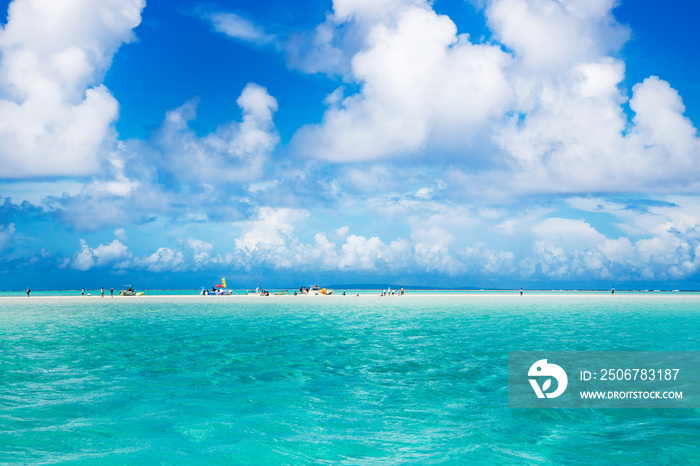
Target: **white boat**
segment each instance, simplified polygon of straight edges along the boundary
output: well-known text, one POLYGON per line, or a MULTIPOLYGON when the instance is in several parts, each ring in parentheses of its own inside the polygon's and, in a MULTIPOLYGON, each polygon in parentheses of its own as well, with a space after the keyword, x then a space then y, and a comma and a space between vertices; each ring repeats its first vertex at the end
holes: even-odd
POLYGON ((331 295, 334 291, 326 288, 322 288, 318 286, 315 285, 311 287, 305 292, 305 294, 312 295, 331 295))
POLYGON ((136 292, 132 286, 130 285, 126 285, 123 287, 125 288, 120 291, 120 296, 140 296, 144 294, 144 292, 136 292))

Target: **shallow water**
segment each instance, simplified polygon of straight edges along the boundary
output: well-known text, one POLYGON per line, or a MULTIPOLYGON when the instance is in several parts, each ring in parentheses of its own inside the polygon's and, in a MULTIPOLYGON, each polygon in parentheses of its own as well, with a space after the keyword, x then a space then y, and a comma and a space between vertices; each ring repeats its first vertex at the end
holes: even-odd
POLYGON ((689 294, 553 294, 523 295, 497 294, 379 296, 167 299, 29 299, 0 301, 0 460, 9 463, 48 463, 66 461, 110 463, 166 462, 171 463, 211 462, 270 464, 340 463, 347 464, 541 463, 670 463, 699 461, 700 409, 614 409, 508 409, 507 388, 508 351, 619 351, 700 351, 700 296, 689 294))

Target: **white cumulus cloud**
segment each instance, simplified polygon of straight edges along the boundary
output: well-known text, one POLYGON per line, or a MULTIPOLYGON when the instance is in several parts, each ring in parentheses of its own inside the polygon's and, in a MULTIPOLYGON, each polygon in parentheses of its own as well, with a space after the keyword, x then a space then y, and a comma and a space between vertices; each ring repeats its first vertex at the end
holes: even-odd
POLYGON ((135 262, 138 266, 152 272, 174 271, 178 271, 186 268, 186 262, 182 252, 165 247, 157 248, 157 251, 150 255, 139 259, 135 262))
POLYGON ((114 139, 112 125, 118 116, 118 103, 101 81, 120 45, 133 39, 133 30, 140 22, 145 0, 66 0, 59 2, 51 0, 14 0, 9 6, 7 24, 0 31, 0 164, 0 178, 14 178, 70 175, 89 175, 96 171, 104 155, 105 144, 114 139))
POLYGON ((436 14, 424 1, 397 1, 372 2, 347 0, 334 2, 334 15, 329 21, 364 32, 362 45, 351 61, 351 78, 362 86, 360 92, 343 98, 335 94, 321 124, 305 126, 296 134, 296 143, 311 155, 325 160, 346 162, 362 160, 372 160, 415 152, 425 147, 431 137, 446 131, 473 132, 493 116, 501 113, 511 94, 502 70, 509 63, 509 57, 496 46, 472 44, 467 35, 457 35, 457 26, 446 16, 436 14))
POLYGON ((211 255, 214 249, 213 244, 200 240, 192 238, 187 238, 187 245, 193 250, 194 254, 193 259, 196 266, 204 265, 211 259, 211 255))
POLYGON ((276 99, 268 94, 266 89, 254 83, 249 83, 243 90, 236 102, 243 112, 242 122, 230 122, 219 126, 217 130, 203 137, 198 137, 187 123, 196 117, 196 101, 190 101, 179 108, 168 112, 158 138, 158 145, 163 154, 163 169, 174 170, 178 178, 191 181, 213 183, 253 181, 259 177, 279 139, 273 120, 273 116, 278 107, 276 99))
POLYGON ((286 244, 288 240, 292 238, 296 223, 307 218, 309 215, 308 211, 285 208, 280 208, 276 209, 269 207, 261 207, 258 211, 256 218, 248 221, 238 223, 242 230, 242 235, 235 239, 235 243, 236 249, 250 253, 250 252, 258 250, 272 249, 286 244))
MULTIPOLYGON (((677 91, 665 80, 652 76, 631 87, 631 97, 624 90, 625 66, 618 53, 631 31, 614 19, 615 0, 488 0, 483 11, 494 42, 477 44, 466 34, 460 34, 450 18, 436 13, 429 2, 421 0, 335 0, 329 17, 316 29, 316 50, 305 63, 307 72, 335 72, 357 85, 352 92, 340 87, 326 98, 327 109, 321 122, 301 127, 293 138, 298 152, 332 162, 377 161, 388 158, 407 158, 419 163, 440 163, 440 153, 454 164, 450 169, 454 189, 502 197, 525 193, 659 191, 695 190, 700 184, 700 173, 693 161, 700 157, 700 142, 677 91), (312 64, 324 62, 318 54, 325 56, 333 70, 312 64)), ((346 181, 363 191, 393 188, 385 183, 373 183, 371 179, 396 167, 362 167, 369 175, 362 177, 356 168, 347 171, 346 181)))
POLYGON ((110 265, 120 268, 121 262, 126 261, 132 257, 131 253, 128 251, 128 247, 116 239, 108 244, 102 244, 94 248, 89 247, 88 242, 82 239, 80 240, 81 250, 76 252, 70 264, 71 269, 84 271, 92 269, 94 267, 102 267, 110 265))

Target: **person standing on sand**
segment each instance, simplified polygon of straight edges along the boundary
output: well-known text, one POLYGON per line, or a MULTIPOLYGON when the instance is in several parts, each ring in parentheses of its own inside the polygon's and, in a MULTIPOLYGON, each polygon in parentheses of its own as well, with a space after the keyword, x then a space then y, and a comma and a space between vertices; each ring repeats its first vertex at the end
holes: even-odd
POLYGON ((85 292, 85 288, 82 288, 81 296, 84 296, 85 292))
POLYGON ((113 297, 114 289, 112 288, 110 289, 111 297, 113 297))
POLYGON ((101 287, 101 297, 104 298, 104 287, 101 287))
POLYGON ((29 287, 27 287, 26 291, 28 298, 30 295, 31 291, 29 287))
POLYGON ((614 296, 615 291, 614 286, 611 291, 611 295, 612 293, 614 296))
POLYGON ((523 289, 521 286, 520 290, 520 294, 522 297, 523 293, 523 289))

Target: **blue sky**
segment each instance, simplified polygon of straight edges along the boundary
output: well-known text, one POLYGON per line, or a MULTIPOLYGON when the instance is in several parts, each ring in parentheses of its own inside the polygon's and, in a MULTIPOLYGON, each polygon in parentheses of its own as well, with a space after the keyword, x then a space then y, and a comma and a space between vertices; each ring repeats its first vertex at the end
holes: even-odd
POLYGON ((7 13, 0 35, 0 289, 69 289, 109 287, 130 283, 143 288, 197 288, 225 278, 234 287, 294 287, 311 284, 377 283, 447 287, 546 288, 700 288, 700 143, 696 129, 700 121, 698 38, 694 23, 700 7, 691 2, 584 0, 399 0, 271 1, 16 0, 0 4, 7 13))

